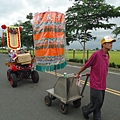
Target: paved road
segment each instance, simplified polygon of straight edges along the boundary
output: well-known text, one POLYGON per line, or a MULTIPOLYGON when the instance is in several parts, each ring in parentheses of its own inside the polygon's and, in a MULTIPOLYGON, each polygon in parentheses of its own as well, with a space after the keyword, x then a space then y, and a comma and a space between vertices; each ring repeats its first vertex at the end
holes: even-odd
MULTIPOLYGON (((58 99, 52 101, 52 106, 49 107, 45 105, 44 100, 44 98, 47 94, 46 90, 53 88, 55 83, 57 79, 54 74, 54 72, 49 73, 39 72, 40 79, 39 83, 33 83, 29 80, 25 80, 18 83, 18 87, 13 89, 7 79, 6 72, 8 68, 9 67, 5 66, 5 62, 8 60, 8 56, 3 54, 0 54, 0 82, 0 96, 1 94, 0 101, 0 120, 62 120, 60 119, 67 120, 84 120, 82 113, 81 108, 74 108, 73 104, 69 103, 68 109, 68 113, 66 115, 62 114, 59 110, 59 106, 60 100, 58 99)), ((120 75, 118 71, 118 73, 110 72, 108 77, 107 84, 107 88, 106 92, 105 101, 102 110, 102 120, 120 120, 120 75)), ((71 73, 76 73, 80 67, 74 66, 69 65, 63 69, 57 71, 58 75, 58 76, 64 73, 64 72, 71 73)), ((84 92, 84 96, 82 100, 82 105, 88 104, 89 100, 89 86, 86 86, 86 88, 84 92)), ((92 115, 90 115, 90 120, 92 120, 92 115)))

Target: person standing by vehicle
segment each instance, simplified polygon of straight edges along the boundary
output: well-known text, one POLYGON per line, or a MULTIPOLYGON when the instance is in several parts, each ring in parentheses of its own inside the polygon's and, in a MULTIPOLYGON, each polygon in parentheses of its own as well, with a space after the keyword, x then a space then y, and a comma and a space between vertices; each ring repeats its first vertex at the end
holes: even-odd
POLYGON ((22 49, 18 48, 17 48, 15 53, 14 51, 14 54, 12 56, 12 60, 15 62, 16 59, 18 54, 21 54, 21 50, 22 49))
POLYGON ((110 56, 108 50, 109 52, 112 48, 112 43, 117 41, 109 36, 105 36, 101 41, 101 46, 103 47, 99 50, 93 53, 90 58, 85 64, 79 71, 76 75, 76 77, 79 77, 81 73, 82 72, 87 68, 91 67, 90 74, 89 73, 90 77, 90 103, 87 105, 82 107, 82 111, 84 116, 84 118, 89 119, 89 114, 92 113, 93 113, 93 120, 101 120, 101 108, 103 104, 105 94, 106 84, 106 79, 108 72, 109 62, 110 56))
POLYGON ((14 51, 16 50, 10 50, 9 56, 10 58, 10 62, 14 62, 13 57, 16 52, 14 51))

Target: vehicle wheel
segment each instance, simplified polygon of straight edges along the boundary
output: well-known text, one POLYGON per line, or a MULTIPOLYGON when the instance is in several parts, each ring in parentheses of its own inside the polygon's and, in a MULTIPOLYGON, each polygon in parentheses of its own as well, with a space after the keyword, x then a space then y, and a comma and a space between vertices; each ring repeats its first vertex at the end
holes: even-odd
POLYGON ((57 98, 55 96, 51 96, 52 100, 55 100, 57 98))
POLYGON ((12 87, 17 87, 17 78, 15 74, 11 74, 10 77, 10 83, 12 87))
POLYGON ((81 105, 81 99, 79 99, 74 101, 73 102, 74 106, 77 108, 79 108, 81 105))
POLYGON ((8 69, 7 72, 7 77, 10 82, 10 79, 11 69, 8 69))
POLYGON ((52 100, 49 96, 45 96, 44 100, 46 105, 49 106, 51 106, 52 102, 52 100))
POLYGON ((68 111, 68 105, 61 102, 59 106, 60 108, 60 112, 64 114, 66 114, 68 111))
POLYGON ((32 71, 31 76, 33 83, 37 83, 39 80, 39 75, 37 71, 32 71))

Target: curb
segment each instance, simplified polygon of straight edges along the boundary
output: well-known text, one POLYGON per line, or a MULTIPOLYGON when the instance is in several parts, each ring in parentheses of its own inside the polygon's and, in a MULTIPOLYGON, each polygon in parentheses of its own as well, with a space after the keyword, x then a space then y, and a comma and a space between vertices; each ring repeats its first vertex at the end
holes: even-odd
MULTIPOLYGON (((80 67, 84 65, 82 63, 70 62, 67 61, 67 65, 68 64, 76 66, 80 66, 80 67)), ((120 68, 114 68, 110 67, 108 68, 110 72, 115 72, 120 73, 120 68)))

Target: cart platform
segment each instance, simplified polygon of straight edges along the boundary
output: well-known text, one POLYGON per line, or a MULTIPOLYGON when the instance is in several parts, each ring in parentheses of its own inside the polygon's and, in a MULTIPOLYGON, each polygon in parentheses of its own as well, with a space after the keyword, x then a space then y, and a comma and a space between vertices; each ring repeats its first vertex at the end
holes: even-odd
POLYGON ((46 96, 45 97, 45 104, 48 106, 50 106, 52 102, 52 100, 56 99, 56 98, 60 100, 61 101, 60 106, 60 111, 63 113, 67 113, 67 109, 68 103, 72 101, 75 107, 78 107, 76 108, 80 107, 81 103, 81 98, 83 97, 83 93, 88 79, 88 76, 87 76, 84 84, 83 87, 81 87, 76 84, 78 79, 79 78, 76 78, 74 74, 67 74, 67 76, 63 76, 65 75, 59 77, 56 82, 53 88, 47 90, 48 95, 46 96))

